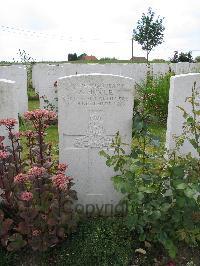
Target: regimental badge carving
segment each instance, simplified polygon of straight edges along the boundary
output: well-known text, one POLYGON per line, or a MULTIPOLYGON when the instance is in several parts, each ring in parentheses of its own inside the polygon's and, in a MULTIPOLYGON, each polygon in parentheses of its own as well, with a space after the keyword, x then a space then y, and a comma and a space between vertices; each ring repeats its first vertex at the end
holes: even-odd
POLYGON ((93 112, 95 113, 90 114, 89 118, 88 129, 85 136, 81 137, 75 139, 74 146, 80 148, 88 147, 93 148, 100 148, 109 147, 112 141, 112 138, 110 137, 105 135, 105 133, 103 125, 103 120, 101 116, 98 112, 93 112))

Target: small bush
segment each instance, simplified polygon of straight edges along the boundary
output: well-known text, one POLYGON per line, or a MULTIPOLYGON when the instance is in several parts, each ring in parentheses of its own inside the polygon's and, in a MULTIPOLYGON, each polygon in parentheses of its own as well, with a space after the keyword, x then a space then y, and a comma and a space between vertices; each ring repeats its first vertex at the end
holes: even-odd
POLYGON ((33 130, 20 133, 15 133, 13 130, 16 123, 15 119, 4 119, 0 120, 0 126, 5 126, 9 134, 10 146, 6 148, 3 143, 4 137, 0 137, 0 191, 1 195, 0 222, 0 229, 1 243, 9 251, 17 250, 25 246, 29 246, 34 250, 43 251, 56 244, 67 237, 68 234, 74 229, 75 225, 74 214, 72 208, 73 201, 76 199, 76 192, 70 188, 73 184, 71 178, 65 174, 67 166, 53 161, 51 154, 52 149, 51 145, 45 142, 46 131, 51 121, 55 119, 56 115, 54 112, 43 110, 36 110, 34 111, 26 112, 24 116, 33 126, 33 130), (23 153, 22 138, 25 138, 26 154, 23 153))
POLYGON ((148 129, 144 114, 139 112, 134 116, 133 145, 132 151, 130 155, 126 155, 122 147, 123 143, 118 132, 111 146, 114 150, 114 155, 109 155, 105 151, 101 151, 101 155, 107 158, 106 164, 113 167, 119 174, 112 178, 116 189, 124 195, 124 200, 127 204, 128 208, 128 212, 127 223, 132 230, 139 235, 139 241, 144 242, 161 243, 173 259, 177 253, 177 247, 180 241, 184 242, 192 246, 199 246, 200 236, 200 185, 199 181, 200 165, 200 114, 198 98, 200 96, 197 91, 194 84, 192 91, 192 96, 186 99, 192 106, 192 114, 188 114, 183 108, 179 107, 182 110, 185 121, 183 128, 183 136, 177 137, 177 150, 179 150, 185 140, 189 141, 197 153, 197 158, 191 157, 191 153, 185 156, 179 156, 177 151, 168 154, 168 160, 166 160, 166 153, 164 149, 160 149, 159 139, 151 134, 148 129))
POLYGON ((153 79, 152 77, 148 77, 148 79, 147 84, 142 86, 138 87, 138 95, 139 93, 138 103, 142 103, 138 106, 139 108, 142 104, 143 111, 147 112, 150 116, 156 117, 156 121, 159 121, 159 123, 166 123, 168 114, 169 88, 170 90, 170 78, 175 74, 171 73, 169 73, 164 76, 157 78, 153 79))

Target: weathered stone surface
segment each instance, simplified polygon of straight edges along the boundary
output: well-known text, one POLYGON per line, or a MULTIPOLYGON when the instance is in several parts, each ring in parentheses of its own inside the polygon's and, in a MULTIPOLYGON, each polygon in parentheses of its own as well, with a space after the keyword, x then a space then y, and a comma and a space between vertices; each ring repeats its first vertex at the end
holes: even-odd
MULTIPOLYGON (((173 137, 174 135, 178 136, 182 134, 183 130, 182 127, 185 120, 183 117, 183 112, 176 107, 179 106, 183 107, 186 111, 186 112, 191 113, 192 109, 191 105, 187 102, 185 102, 186 97, 191 97, 192 93, 192 87, 194 86, 194 82, 196 82, 196 87, 200 93, 200 74, 194 74, 196 73, 192 74, 184 74, 172 77, 171 79, 170 86, 169 104, 168 109, 167 133, 166 136, 166 146, 168 150, 173 150, 175 146, 174 138, 173 137)), ((180 150, 181 154, 186 154, 190 152, 195 156, 197 156, 197 154, 192 146, 189 142, 185 142, 183 146, 180 150)), ((200 98, 199 101, 200 103, 200 98)))
MULTIPOLYGON (((13 81, 8 80, 4 79, 0 79, 0 119, 4 119, 11 118, 16 119, 18 122, 18 104, 16 98, 16 91, 15 82, 13 81)), ((0 136, 5 136, 4 144, 6 145, 10 145, 10 143, 8 139, 8 133, 4 126, 0 126, 0 136)), ((18 132, 19 130, 18 123, 15 128, 15 131, 18 132)))
POLYGON ((20 65, 13 65, 11 66, 0 66, 0 77, 1 79, 5 79, 12 80, 16 82, 15 87, 16 85, 16 90, 15 99, 18 103, 18 108, 20 116, 21 115, 28 110, 28 104, 27 85, 27 72, 25 67, 20 65))
POLYGON ((134 80, 132 79, 119 76, 99 74, 90 74, 88 75, 79 75, 60 78, 58 81, 58 106, 59 136, 60 162, 68 162, 70 174, 74 177, 75 184, 75 188, 78 192, 79 204, 85 207, 88 204, 93 204, 92 208, 97 205, 99 209, 106 204, 111 204, 116 205, 121 197, 115 190, 110 178, 114 175, 113 171, 105 165, 105 159, 99 156, 99 150, 110 150, 110 146, 113 136, 119 131, 125 143, 131 143, 132 112, 133 106, 134 80))
POLYGON ((189 73, 190 71, 189 69, 190 63, 186 62, 180 62, 176 64, 176 68, 175 73, 176 75, 189 73))
POLYGON ((152 73, 153 77, 157 77, 166 75, 169 71, 169 65, 166 63, 155 63, 151 64, 152 69, 152 73))

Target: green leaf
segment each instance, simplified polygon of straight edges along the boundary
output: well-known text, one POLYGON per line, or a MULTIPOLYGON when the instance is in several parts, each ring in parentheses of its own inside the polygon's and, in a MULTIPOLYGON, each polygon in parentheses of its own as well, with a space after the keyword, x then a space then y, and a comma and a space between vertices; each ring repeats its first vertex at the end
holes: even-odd
POLYGON ((127 219, 127 223, 126 221, 128 227, 132 230, 133 229, 134 229, 138 221, 138 215, 137 214, 131 215, 132 214, 128 215, 127 219))
POLYGON ((109 159, 110 156, 103 150, 102 149, 99 153, 99 155, 104 157, 108 159, 109 159))
POLYGON ((184 177, 184 168, 181 166, 174 166, 172 170, 173 170, 173 175, 177 176, 178 177, 184 177))
POLYGON ((188 186, 184 183, 180 183, 175 187, 180 190, 183 190, 188 186))

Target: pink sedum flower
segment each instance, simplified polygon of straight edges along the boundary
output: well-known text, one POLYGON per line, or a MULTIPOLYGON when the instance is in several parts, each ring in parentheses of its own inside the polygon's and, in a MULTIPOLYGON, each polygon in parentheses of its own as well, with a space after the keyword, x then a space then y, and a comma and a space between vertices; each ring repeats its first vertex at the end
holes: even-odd
POLYGON ((25 174, 22 173, 18 174, 18 175, 14 177, 14 182, 17 183, 22 183, 26 181, 27 179, 28 181, 28 176, 25 174))
POLYGON ((0 159, 5 159, 9 157, 9 153, 5 151, 1 151, 0 149, 0 159))
POLYGON ((32 235, 35 236, 39 236, 41 233, 41 231, 37 229, 36 229, 32 231, 32 235))
POLYGON ((68 167, 66 164, 62 163, 63 164, 59 164, 58 167, 58 171, 61 172, 65 172, 68 167))
POLYGON ((0 143, 4 141, 5 137, 4 136, 0 136, 0 143))
POLYGON ((28 175, 34 177, 38 177, 46 172, 46 169, 42 167, 36 167, 36 166, 32 168, 28 171, 28 175))
POLYGON ((36 120, 34 119, 39 120, 41 119, 46 120, 51 120, 56 118, 57 116, 55 112, 43 109, 37 109, 33 111, 27 111, 24 115, 25 119, 30 120, 36 120))
POLYGON ((22 131, 21 135, 26 137, 31 138, 35 137, 35 132, 31 131, 32 130, 28 130, 23 132, 22 131))
POLYGON ((28 202, 33 199, 33 194, 31 192, 25 191, 26 192, 22 192, 20 196, 20 199, 23 201, 27 201, 28 202))
POLYGON ((52 177, 52 180, 53 186, 61 190, 67 190, 68 188, 69 182, 70 184, 71 177, 64 175, 66 174, 60 173, 52 177))
POLYGON ((10 127, 14 127, 17 123, 17 120, 15 119, 1 119, 0 122, 0 126, 3 125, 10 128, 10 127))

